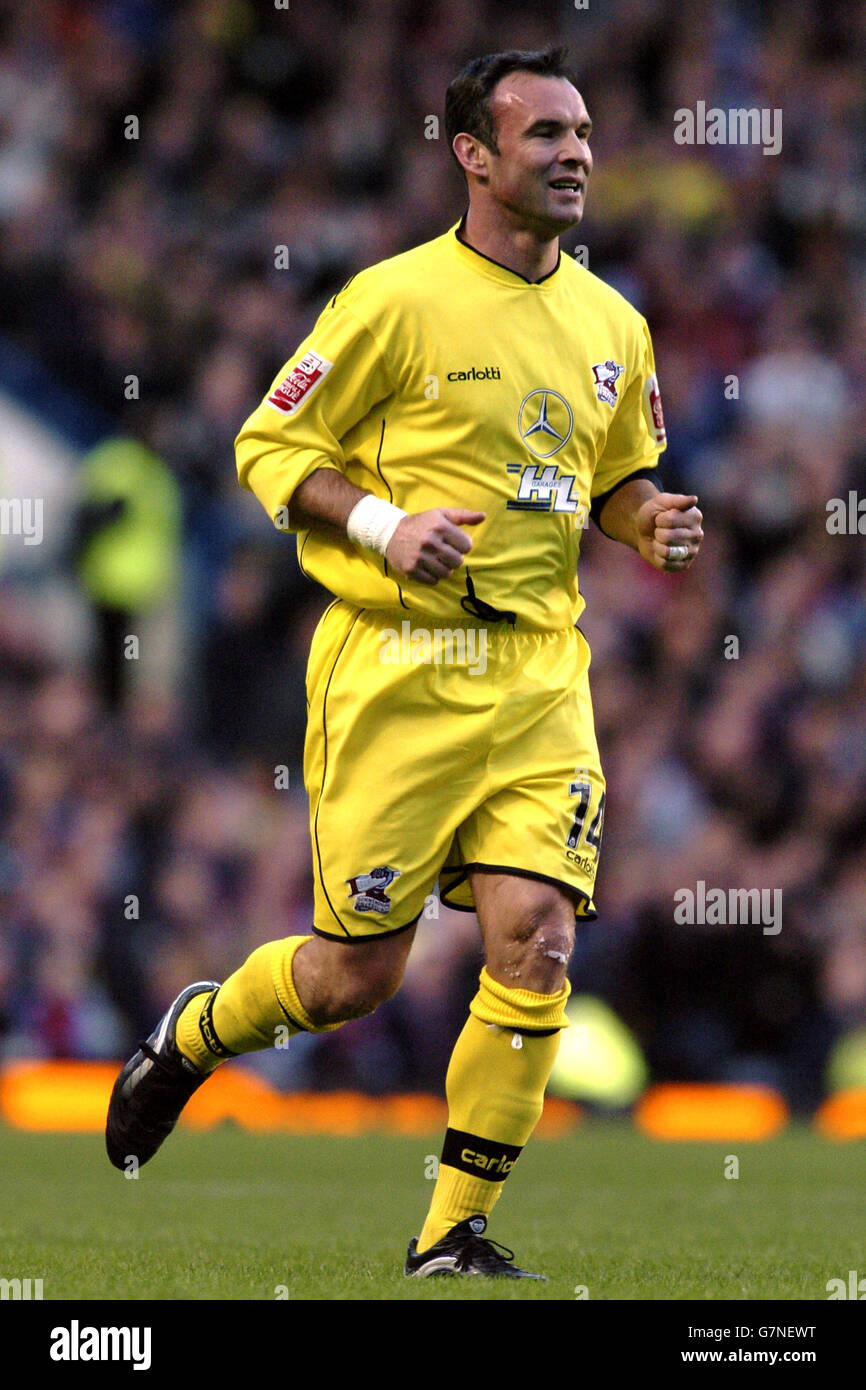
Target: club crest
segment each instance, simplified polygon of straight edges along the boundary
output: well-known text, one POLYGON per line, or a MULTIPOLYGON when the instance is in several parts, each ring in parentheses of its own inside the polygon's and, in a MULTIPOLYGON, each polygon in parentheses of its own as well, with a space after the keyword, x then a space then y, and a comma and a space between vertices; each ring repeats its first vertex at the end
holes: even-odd
POLYGON ((611 358, 606 361, 593 365, 592 368, 598 399, 612 407, 616 404, 617 398, 616 382, 620 374, 624 372, 624 365, 615 363, 611 358))
POLYGON ((350 890, 348 896, 355 899, 354 910, 359 913, 374 912, 385 915, 390 912, 392 904, 390 898, 385 891, 402 871, 385 866, 380 866, 367 873, 346 880, 350 890))

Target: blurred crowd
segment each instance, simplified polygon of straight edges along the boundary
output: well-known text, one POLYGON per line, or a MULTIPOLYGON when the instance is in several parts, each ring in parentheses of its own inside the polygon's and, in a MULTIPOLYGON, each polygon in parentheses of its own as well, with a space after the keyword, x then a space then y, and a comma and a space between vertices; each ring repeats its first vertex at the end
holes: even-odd
MULTIPOLYGON (((866 82, 866 7, 851 5, 591 0, 591 4, 369 0, 279 6, 247 0, 59 0, 35 7, 0 1, 0 333, 69 390, 118 439, 142 443, 165 469, 178 498, 177 576, 148 619, 172 634, 162 665, 106 683, 100 644, 107 604, 83 584, 78 560, 100 519, 85 507, 71 518, 64 544, 45 551, 54 592, 83 616, 75 645, 35 617, 26 582, 12 574, 0 582, 0 1055, 120 1056, 190 978, 223 977, 259 942, 310 928, 311 894, 307 815, 300 774, 305 649, 326 597, 298 574, 293 547, 235 482, 232 438, 329 297, 357 269, 443 232, 464 210, 463 188, 436 125, 449 79, 474 54, 565 41, 595 125, 587 217, 563 244, 630 299, 651 324, 670 443, 661 468, 670 489, 699 494, 707 538, 698 564, 683 578, 661 575, 590 529, 579 564, 599 740, 610 792, 595 925, 581 931, 571 973, 575 991, 604 997, 636 1033, 656 1078, 765 1080, 804 1110, 819 1100, 833 1041, 866 1022, 866 574, 863 534, 827 531, 829 499, 866 496, 866 82), (676 144, 673 113, 697 105, 781 110, 783 147, 676 144), (783 926, 676 924, 674 892, 705 885, 782 890, 783 926)), ((430 902, 402 993, 370 1019, 255 1061, 282 1085, 439 1086, 480 965, 475 920, 430 902)))

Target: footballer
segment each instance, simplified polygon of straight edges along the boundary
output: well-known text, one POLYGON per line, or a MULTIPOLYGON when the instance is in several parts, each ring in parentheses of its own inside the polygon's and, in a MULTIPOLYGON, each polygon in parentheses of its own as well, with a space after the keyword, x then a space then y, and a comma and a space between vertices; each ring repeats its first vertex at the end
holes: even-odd
POLYGON ((277 525, 296 533, 300 567, 335 595, 314 633, 307 671, 308 721, 303 770, 309 799, 315 898, 312 932, 261 945, 225 982, 189 984, 117 1078, 108 1115, 106 1147, 115 1166, 149 1159, 173 1127, 187 1099, 225 1059, 274 1045, 276 1029, 319 1034, 369 1013, 398 990, 424 902, 437 884, 444 903, 477 913, 486 962, 446 1074, 447 1125, 431 1207, 405 1258, 405 1274, 538 1278, 486 1234, 488 1218, 538 1120, 563 1027, 575 925, 597 915, 593 895, 604 825, 605 787, 594 730, 577 574, 581 534, 587 517, 658 570, 680 573, 694 563, 703 535, 696 497, 666 493, 656 467, 666 438, 649 332, 645 321, 619 294, 560 251, 559 237, 581 220, 592 166, 590 117, 560 49, 501 52, 472 60, 449 85, 444 116, 449 146, 467 181, 468 207, 460 222, 435 239, 358 273, 333 297, 237 437, 237 472, 277 525), (444 661, 382 661, 382 632, 411 628, 484 636, 484 670, 444 661))

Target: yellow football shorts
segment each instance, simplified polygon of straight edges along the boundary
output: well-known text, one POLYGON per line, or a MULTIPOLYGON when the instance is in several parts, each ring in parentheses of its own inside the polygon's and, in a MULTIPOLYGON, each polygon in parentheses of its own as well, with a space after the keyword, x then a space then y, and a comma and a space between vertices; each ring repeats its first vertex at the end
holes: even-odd
POLYGON ((467 871, 483 867, 553 882, 573 892, 577 917, 594 918, 593 891, 604 821, 604 785, 595 736, 588 683, 589 647, 577 629, 554 632, 521 631, 468 616, 441 630, 423 615, 360 609, 337 599, 325 612, 313 637, 307 672, 308 724, 303 768, 310 806, 315 895, 314 929, 319 935, 346 941, 399 932, 417 921, 438 880, 442 902, 459 909, 474 909, 467 871))

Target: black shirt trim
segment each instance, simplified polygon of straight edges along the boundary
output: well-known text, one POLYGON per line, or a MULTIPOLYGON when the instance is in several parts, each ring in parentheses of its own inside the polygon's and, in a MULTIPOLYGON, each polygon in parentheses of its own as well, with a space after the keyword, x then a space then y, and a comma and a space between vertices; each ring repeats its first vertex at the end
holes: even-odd
POLYGON ((561 247, 559 251, 556 266, 549 272, 538 280, 532 281, 515 270, 511 267, 497 261, 481 252, 464 238, 461 232, 465 230, 466 213, 465 212, 458 226, 455 230, 455 237, 466 247, 481 258, 514 275, 528 285, 540 285, 557 273, 560 266, 562 255, 561 247))

